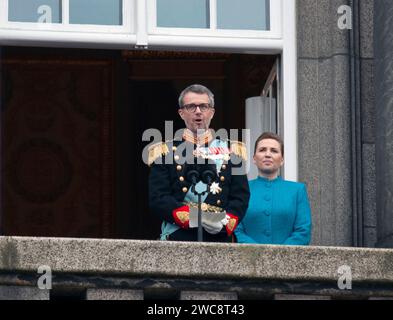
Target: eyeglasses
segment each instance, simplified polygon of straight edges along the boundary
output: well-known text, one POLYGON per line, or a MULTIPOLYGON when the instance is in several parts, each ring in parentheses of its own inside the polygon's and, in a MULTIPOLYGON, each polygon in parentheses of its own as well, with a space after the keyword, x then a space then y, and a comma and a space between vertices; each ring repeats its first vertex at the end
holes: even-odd
POLYGON ((203 103, 201 104, 190 104, 184 105, 180 108, 183 109, 185 109, 190 112, 194 113, 196 110, 198 106, 201 112, 205 112, 214 107, 209 106, 211 105, 207 103, 203 103))

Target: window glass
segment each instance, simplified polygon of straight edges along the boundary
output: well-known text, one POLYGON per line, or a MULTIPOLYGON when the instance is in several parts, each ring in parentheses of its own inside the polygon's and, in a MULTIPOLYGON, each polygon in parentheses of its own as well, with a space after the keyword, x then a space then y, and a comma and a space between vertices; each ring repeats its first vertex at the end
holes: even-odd
POLYGON ((254 30, 270 30, 270 19, 269 0, 217 0, 217 28, 220 29, 254 30))
POLYGON ((61 0, 10 0, 8 7, 8 21, 19 22, 29 22, 52 23, 61 23, 61 0))
POLYGON ((157 26, 160 27, 194 28, 209 28, 210 24, 210 19, 209 0, 157 0, 157 26))
POLYGON ((107 25, 122 25, 122 0, 69 0, 70 10, 69 8, 70 22, 72 24, 84 24, 107 25))

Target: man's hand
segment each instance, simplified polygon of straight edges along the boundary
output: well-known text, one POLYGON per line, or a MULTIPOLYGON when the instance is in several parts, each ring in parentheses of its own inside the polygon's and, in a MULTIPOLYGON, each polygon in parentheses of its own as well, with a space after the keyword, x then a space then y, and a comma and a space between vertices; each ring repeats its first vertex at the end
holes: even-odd
POLYGON ((202 225, 205 230, 209 233, 212 234, 216 234, 220 232, 223 227, 223 223, 220 221, 215 222, 207 221, 206 221, 202 219, 202 225))
POLYGON ((203 214, 202 216, 202 225, 205 230, 209 233, 212 234, 216 234, 220 232, 224 225, 225 226, 228 222, 229 217, 227 214, 225 218, 220 221, 217 221, 213 222, 206 219, 203 219, 203 214))

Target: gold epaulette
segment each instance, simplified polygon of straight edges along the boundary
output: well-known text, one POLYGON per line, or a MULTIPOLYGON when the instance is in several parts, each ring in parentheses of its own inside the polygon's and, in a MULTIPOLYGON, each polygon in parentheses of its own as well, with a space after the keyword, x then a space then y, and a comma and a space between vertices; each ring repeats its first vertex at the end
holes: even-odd
POLYGON ((148 148, 148 164, 149 166, 154 163, 155 160, 160 157, 168 154, 169 153, 169 149, 166 143, 164 142, 160 142, 152 145, 148 148))
POLYGON ((230 143, 230 148, 231 152, 240 157, 244 159, 242 160, 247 160, 248 156, 247 155, 247 149, 245 143, 238 141, 231 140, 230 143))

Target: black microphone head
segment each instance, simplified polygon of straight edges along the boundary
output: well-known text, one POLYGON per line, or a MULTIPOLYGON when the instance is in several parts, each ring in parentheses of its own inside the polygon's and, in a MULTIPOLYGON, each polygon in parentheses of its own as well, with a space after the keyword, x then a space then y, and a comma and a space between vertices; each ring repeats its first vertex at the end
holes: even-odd
POLYGON ((209 169, 207 170, 205 170, 202 174, 202 182, 209 185, 214 181, 216 174, 215 172, 209 169))
POLYGON ((186 175, 186 179, 193 184, 196 184, 200 179, 200 175, 198 171, 194 169, 190 169, 192 170, 188 170, 186 175))

